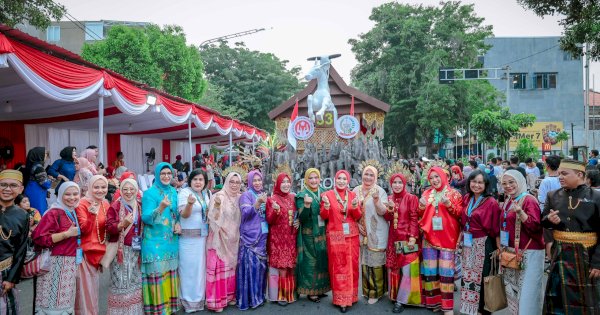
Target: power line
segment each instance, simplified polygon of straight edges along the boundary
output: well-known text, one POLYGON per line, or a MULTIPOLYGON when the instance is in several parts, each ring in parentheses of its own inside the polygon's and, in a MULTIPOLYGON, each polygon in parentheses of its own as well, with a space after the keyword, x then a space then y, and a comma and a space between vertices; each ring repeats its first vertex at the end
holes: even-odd
POLYGON ((529 55, 515 60, 509 62, 502 65, 502 67, 504 67, 516 62, 521 61, 528 58, 532 57, 550 50, 554 48, 559 46, 559 44, 557 44, 555 45, 545 49, 529 55))
MULTIPOLYGON (((68 20, 72 22, 75 26, 82 30, 88 35, 93 38, 97 38, 95 39, 100 40, 104 37, 100 36, 93 31, 93 30, 89 29, 82 23, 77 19, 70 14, 65 7, 64 15, 68 20)), ((54 1, 52 1, 55 5, 60 6, 62 6, 54 1)))

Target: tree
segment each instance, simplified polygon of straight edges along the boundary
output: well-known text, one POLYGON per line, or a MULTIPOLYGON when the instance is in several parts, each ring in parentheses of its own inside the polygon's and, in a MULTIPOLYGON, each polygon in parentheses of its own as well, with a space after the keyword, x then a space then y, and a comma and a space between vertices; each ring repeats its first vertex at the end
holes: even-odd
MULTIPOLYGON (((478 59, 489 47, 482 41, 493 34, 491 26, 482 26, 483 18, 476 17, 472 5, 462 5, 458 2, 442 2, 439 7, 414 6, 396 3, 387 3, 373 9, 370 19, 376 23, 371 30, 355 39, 348 40, 359 63, 352 71, 352 84, 361 90, 391 105, 391 111, 386 115, 385 128, 385 137, 403 153, 414 152, 413 145, 419 141, 423 141, 429 149, 433 149, 433 139, 437 129, 445 138, 449 138, 457 126, 469 121, 470 116, 479 110, 499 104, 499 93, 487 81, 463 81, 450 85, 439 85, 438 80, 438 71, 440 66, 465 67, 479 67, 478 59)), ((444 139, 438 143, 445 143, 444 139)))
POLYGON ((528 158, 532 158, 535 160, 537 157, 538 152, 538 148, 533 144, 532 140, 531 140, 527 138, 523 138, 519 140, 514 152, 514 154, 518 157, 520 161, 524 161, 528 158))
POLYGON ((205 66, 206 79, 216 88, 222 89, 222 100, 223 104, 236 110, 238 114, 237 118, 248 122, 263 129, 272 129, 274 124, 268 117, 268 112, 287 99, 303 87, 298 80, 300 68, 295 66, 288 71, 287 67, 288 61, 280 59, 273 54, 250 50, 242 43, 237 43, 231 48, 226 43, 222 42, 218 44, 201 47, 201 53, 205 66))
POLYGON ((50 24, 52 20, 59 20, 66 12, 66 8, 62 5, 58 4, 51 0, 35 0, 31 1, 15 0, 0 0, 0 22, 14 28, 15 24, 24 23, 28 23, 33 26, 37 27, 41 29, 46 29, 50 24))
POLYGON ((119 73, 130 79, 144 83, 155 88, 161 89, 170 94, 184 98, 194 102, 198 102, 205 90, 206 82, 203 78, 203 64, 199 52, 195 47, 186 45, 185 34, 180 26, 166 26, 162 29, 155 25, 150 25, 144 28, 123 26, 114 26, 109 30, 106 40, 84 44, 82 55, 84 59, 119 73))
POLYGON ((525 8, 532 10, 539 16, 552 15, 559 15, 565 17, 559 22, 564 28, 564 35, 561 39, 560 43, 563 50, 570 52, 573 56, 578 56, 582 55, 582 43, 590 43, 589 55, 592 59, 596 60, 600 59, 600 3, 596 0, 517 0, 525 8))
POLYGON ((519 132, 521 128, 532 126, 536 119, 535 115, 523 113, 515 114, 510 113, 508 108, 504 107, 496 108, 487 109, 473 115, 471 122, 471 126, 477 133, 479 138, 482 142, 502 148, 507 144, 511 137, 515 136, 519 132))

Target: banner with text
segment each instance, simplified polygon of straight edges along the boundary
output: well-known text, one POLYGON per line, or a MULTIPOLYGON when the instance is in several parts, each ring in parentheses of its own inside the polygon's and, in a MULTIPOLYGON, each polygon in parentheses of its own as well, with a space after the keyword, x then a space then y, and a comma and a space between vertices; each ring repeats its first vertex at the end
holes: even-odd
POLYGON ((520 132, 514 137, 510 139, 509 146, 510 150, 515 150, 519 140, 523 138, 527 138, 531 140, 536 147, 541 150, 544 143, 546 143, 546 150, 549 143, 552 147, 552 150, 560 150, 562 143, 558 143, 556 139, 557 134, 563 131, 563 122, 536 122, 531 127, 521 128, 520 132))

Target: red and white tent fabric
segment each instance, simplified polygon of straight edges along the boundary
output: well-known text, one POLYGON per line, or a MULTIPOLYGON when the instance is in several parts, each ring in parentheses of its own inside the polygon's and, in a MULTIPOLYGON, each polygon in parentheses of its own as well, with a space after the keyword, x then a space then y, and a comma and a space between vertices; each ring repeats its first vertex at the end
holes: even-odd
MULTIPOLYGON (((257 142, 269 136, 263 131, 251 125, 220 114, 213 110, 149 87, 126 78, 116 73, 83 60, 78 55, 30 36, 20 31, 0 24, 0 124, 7 126, 34 125, 50 125, 55 128, 67 128, 77 130, 97 131, 99 147, 103 146, 104 134, 135 135, 166 140, 187 140, 190 136, 197 143, 215 143, 230 140, 236 141, 257 142), (153 105, 148 104, 149 95, 156 100, 153 105)), ((4 134, 0 130, 0 138, 4 134)))

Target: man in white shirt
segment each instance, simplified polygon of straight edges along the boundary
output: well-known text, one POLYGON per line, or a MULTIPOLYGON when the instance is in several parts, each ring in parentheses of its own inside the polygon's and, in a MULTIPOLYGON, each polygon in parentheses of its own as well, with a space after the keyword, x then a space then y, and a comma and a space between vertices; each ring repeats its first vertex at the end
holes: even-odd
MULTIPOLYGON (((538 200, 540 203, 540 208, 544 210, 544 205, 549 192, 560 189, 561 187, 558 176, 558 169, 560 164, 561 158, 556 155, 552 155, 547 157, 545 162, 547 175, 545 177, 541 182, 538 192, 538 200)), ((546 251, 546 261, 551 257, 551 250, 553 239, 551 231, 544 229, 544 239, 546 251)))

